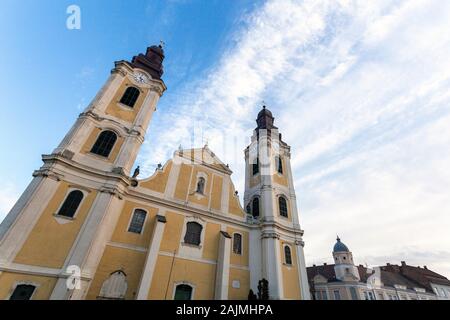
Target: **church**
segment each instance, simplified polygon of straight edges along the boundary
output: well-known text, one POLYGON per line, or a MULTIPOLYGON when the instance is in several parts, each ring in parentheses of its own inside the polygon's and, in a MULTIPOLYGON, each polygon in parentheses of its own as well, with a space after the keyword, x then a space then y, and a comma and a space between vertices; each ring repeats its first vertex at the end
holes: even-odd
POLYGON ((247 300, 251 291, 257 294, 259 284, 265 278, 270 299, 311 299, 304 257, 303 231, 300 227, 290 159, 290 148, 282 139, 271 112, 265 107, 258 114, 250 145, 245 150, 245 192, 242 206, 231 179, 232 171, 206 146, 196 149, 176 150, 166 163, 158 167, 151 177, 140 179, 138 170, 134 170, 135 161, 159 100, 167 88, 162 78, 164 53, 162 46, 152 46, 129 61, 117 61, 109 78, 90 104, 79 116, 72 127, 52 153, 41 156, 44 164, 33 173, 32 180, 0 226, 0 299, 25 300, 93 300, 97 299, 156 300, 228 300, 247 300))

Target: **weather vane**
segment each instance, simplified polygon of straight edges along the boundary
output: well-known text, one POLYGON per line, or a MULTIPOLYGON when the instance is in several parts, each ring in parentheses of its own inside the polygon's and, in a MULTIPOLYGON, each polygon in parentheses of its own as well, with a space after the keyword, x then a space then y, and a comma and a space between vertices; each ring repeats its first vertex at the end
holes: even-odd
POLYGON ((165 42, 162 40, 160 40, 160 47, 164 49, 165 47, 165 42))

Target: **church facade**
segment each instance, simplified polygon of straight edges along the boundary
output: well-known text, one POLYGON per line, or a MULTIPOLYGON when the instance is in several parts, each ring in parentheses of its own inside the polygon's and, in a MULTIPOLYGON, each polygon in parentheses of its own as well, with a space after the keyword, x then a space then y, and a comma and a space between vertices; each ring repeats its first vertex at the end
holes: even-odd
POLYGON ((109 78, 92 102, 80 115, 71 129, 53 152, 42 157, 44 165, 33 173, 33 179, 0 226, 0 299, 139 299, 247 299, 251 290, 256 293, 261 279, 267 279, 270 299, 309 299, 310 295, 303 251, 303 232, 300 227, 290 162, 290 147, 282 141, 271 112, 264 107, 258 115, 251 142, 245 151, 245 184, 244 207, 240 203, 231 178, 231 170, 207 146, 197 149, 179 150, 149 178, 139 179, 133 166, 158 103, 166 88, 162 79, 164 54, 162 47, 153 46, 131 60, 116 62, 109 78))

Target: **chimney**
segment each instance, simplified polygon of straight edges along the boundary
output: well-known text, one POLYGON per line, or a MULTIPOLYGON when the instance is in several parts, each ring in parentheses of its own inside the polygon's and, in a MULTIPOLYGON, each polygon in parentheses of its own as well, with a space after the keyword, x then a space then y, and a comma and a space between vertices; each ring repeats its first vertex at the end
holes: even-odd
POLYGON ((428 270, 427 266, 425 265, 423 268, 426 270, 428 270))
POLYGON ((328 264, 326 263, 322 264, 325 266, 328 264))
POLYGON ((313 264, 313 267, 316 267, 316 264, 313 264))
POLYGON ((391 266, 391 264, 389 263, 385 264, 388 266, 391 266))
POLYGON ((401 261, 401 265, 404 266, 406 266, 406 262, 405 261, 401 261))

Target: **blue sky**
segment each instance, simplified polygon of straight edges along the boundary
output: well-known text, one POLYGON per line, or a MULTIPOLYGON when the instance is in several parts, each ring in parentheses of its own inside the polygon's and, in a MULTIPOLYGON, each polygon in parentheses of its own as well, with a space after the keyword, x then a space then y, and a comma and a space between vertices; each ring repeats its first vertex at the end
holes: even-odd
POLYGON ((85 1, 19 1, 5 0, 0 11, 0 66, 3 75, 0 79, 2 118, 0 148, 5 151, 0 161, 0 220, 30 181, 32 171, 41 165, 40 154, 51 152, 103 84, 116 60, 127 59, 162 39, 166 42, 165 81, 169 89, 159 103, 138 160, 143 168, 143 176, 151 173, 157 163, 166 161, 181 143, 184 147, 198 147, 206 142, 234 171, 233 180, 242 195, 244 180, 243 150, 255 125, 254 120, 263 99, 272 110, 285 141, 292 146, 292 163, 302 226, 305 230, 307 264, 331 262, 331 250, 336 234, 351 248, 357 263, 377 264, 406 262, 431 267, 450 276, 450 95, 450 3, 437 0, 379 1, 336 0, 205 1, 175 0, 165 1, 85 1), (82 30, 66 30, 66 7, 71 4, 81 6, 82 30))

